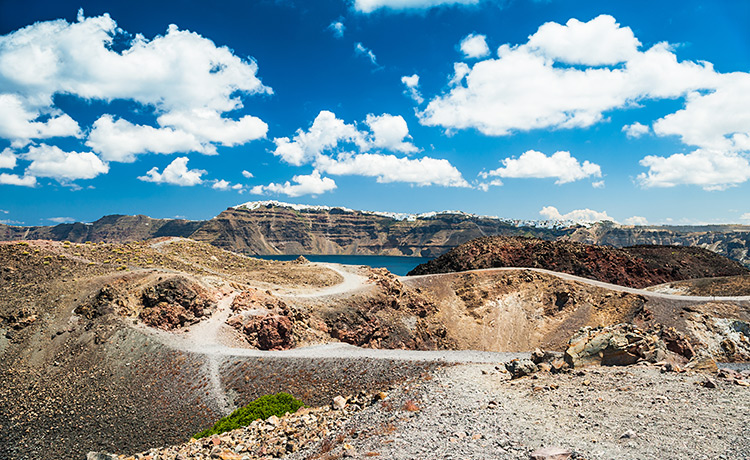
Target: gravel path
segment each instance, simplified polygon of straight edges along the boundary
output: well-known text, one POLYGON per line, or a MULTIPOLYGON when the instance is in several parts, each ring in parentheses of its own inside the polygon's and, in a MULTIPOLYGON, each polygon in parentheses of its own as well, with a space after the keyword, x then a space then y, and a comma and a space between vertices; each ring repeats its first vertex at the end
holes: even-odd
MULTIPOLYGON (((501 267, 497 268, 471 270, 460 273, 503 271, 531 271, 545 274, 568 280, 599 287, 619 292, 624 292, 649 297, 682 301, 750 301, 750 296, 692 296, 680 295, 662 292, 657 292, 617 285, 560 272, 536 268, 501 267)), ((434 276, 440 276, 443 274, 434 274, 430 275, 423 275, 400 277, 404 281, 420 278, 434 276)))
POLYGON ((490 365, 460 365, 438 369, 433 379, 399 388, 384 403, 355 415, 343 429, 346 437, 330 459, 338 452, 357 458, 377 457, 392 459, 528 459, 530 452, 541 447, 558 446, 573 450, 574 458, 594 460, 701 459, 750 459, 750 390, 722 380, 716 382, 718 388, 706 388, 698 384, 706 378, 699 374, 663 374, 655 367, 589 368, 583 376, 575 373, 557 375, 537 374, 538 378, 527 378, 513 381, 490 365), (418 410, 405 410, 413 402, 418 410))

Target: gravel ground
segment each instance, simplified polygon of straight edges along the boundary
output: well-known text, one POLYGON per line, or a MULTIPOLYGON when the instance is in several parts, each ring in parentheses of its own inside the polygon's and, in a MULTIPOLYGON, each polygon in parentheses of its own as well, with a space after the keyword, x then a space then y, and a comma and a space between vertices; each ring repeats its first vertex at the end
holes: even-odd
MULTIPOLYGON (((663 374, 655 367, 590 368, 585 372, 556 375, 538 374, 538 378, 527 378, 511 381, 508 376, 491 365, 472 364, 447 367, 437 371, 434 378, 402 386, 391 394, 388 400, 353 416, 344 428, 345 437, 338 447, 318 458, 351 457, 355 458, 422 459, 528 459, 531 451, 542 447, 557 446, 570 449, 578 459, 750 459, 750 389, 713 378, 718 388, 706 388, 698 384, 707 378, 699 374, 663 374)), ((287 458, 296 459, 311 458, 301 453, 287 458)))

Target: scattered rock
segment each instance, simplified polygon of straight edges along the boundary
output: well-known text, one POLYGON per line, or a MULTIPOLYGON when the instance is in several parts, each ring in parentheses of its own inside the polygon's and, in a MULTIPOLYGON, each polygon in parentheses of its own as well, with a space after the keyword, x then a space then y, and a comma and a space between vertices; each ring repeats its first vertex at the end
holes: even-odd
POLYGON ((699 384, 702 386, 706 388, 710 388, 713 389, 717 387, 715 382, 711 379, 707 377, 699 384))
POLYGON ((339 395, 339 396, 334 397, 332 405, 333 409, 337 410, 341 410, 345 408, 347 403, 347 399, 339 395))
POLYGON ((572 451, 563 448, 555 447, 548 447, 533 451, 530 455, 530 460, 566 460, 570 459, 572 455, 572 451))
POLYGON ((530 375, 538 371, 538 367, 533 361, 526 359, 515 359, 505 363, 505 367, 510 374, 512 379, 520 378, 521 377, 530 375))
POLYGON ((636 437, 637 435, 635 431, 631 429, 628 430, 620 436, 620 439, 631 439, 636 437))

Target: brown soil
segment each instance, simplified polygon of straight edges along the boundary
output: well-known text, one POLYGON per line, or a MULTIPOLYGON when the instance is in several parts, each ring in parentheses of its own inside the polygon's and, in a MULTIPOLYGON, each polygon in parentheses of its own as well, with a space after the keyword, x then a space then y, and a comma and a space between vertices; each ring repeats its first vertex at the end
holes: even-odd
POLYGON ((464 244, 437 258, 415 268, 408 275, 434 274, 503 267, 518 267, 541 268, 566 273, 619 285, 639 288, 671 281, 706 277, 744 275, 750 271, 739 263, 704 249, 692 247, 664 246, 637 246, 620 249, 616 248, 561 241, 553 242, 531 238, 515 237, 483 237, 464 244))
POLYGON ((667 292, 690 296, 746 296, 750 295, 750 275, 741 275, 739 276, 731 276, 725 277, 707 278, 679 281, 649 287, 648 289, 657 292, 667 292))

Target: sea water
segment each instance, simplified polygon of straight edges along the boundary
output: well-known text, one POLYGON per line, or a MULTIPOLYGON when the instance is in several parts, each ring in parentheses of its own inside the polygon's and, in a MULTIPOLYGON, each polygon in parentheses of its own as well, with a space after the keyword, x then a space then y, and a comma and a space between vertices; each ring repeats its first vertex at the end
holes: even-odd
MULTIPOLYGON (((403 276, 418 265, 431 260, 430 258, 421 257, 362 255, 302 255, 311 262, 317 262, 334 263, 352 265, 364 265, 376 268, 385 268, 395 275, 403 276)), ((258 258, 268 260, 290 261, 297 259, 300 255, 263 255, 261 256, 251 256, 258 258)))

